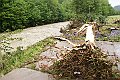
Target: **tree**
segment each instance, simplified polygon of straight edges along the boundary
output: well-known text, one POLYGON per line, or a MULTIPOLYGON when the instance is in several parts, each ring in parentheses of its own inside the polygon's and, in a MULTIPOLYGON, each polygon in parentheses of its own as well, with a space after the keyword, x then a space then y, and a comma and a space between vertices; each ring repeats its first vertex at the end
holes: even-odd
POLYGON ((112 14, 112 9, 111 4, 110 6, 108 0, 83 0, 85 1, 81 0, 73 0, 73 2, 75 9, 76 14, 81 16, 83 19, 87 20, 87 18, 90 22, 91 19, 96 19, 98 17, 103 16, 107 16, 111 14, 112 14))
POLYGON ((64 15, 61 10, 60 7, 58 0, 28 0, 30 1, 26 0, 0 0, 1 1, 0 4, 1 4, 0 11, 0 25, 1 23, 0 28, 0 32, 2 32, 8 30, 14 30, 27 27, 39 25, 44 24, 55 22, 63 21, 64 19, 63 20, 63 15, 64 15))

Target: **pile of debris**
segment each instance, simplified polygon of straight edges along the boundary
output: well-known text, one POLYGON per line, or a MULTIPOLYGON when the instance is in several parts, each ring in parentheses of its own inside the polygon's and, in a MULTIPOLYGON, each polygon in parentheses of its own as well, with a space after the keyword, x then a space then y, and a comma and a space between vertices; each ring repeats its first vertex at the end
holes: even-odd
POLYGON ((70 23, 65 27, 63 26, 60 30, 61 33, 65 33, 67 29, 68 30, 69 30, 81 27, 84 23, 82 21, 76 20, 72 20, 74 21, 70 21, 70 23))
POLYGON ((61 60, 55 62, 50 68, 50 73, 51 73, 56 76, 57 79, 59 79, 63 78, 69 80, 73 79, 84 80, 114 80, 110 78, 112 78, 112 71, 113 63, 108 60, 107 58, 108 56, 102 53, 100 49, 96 48, 93 50, 90 45, 82 44, 84 45, 78 46, 69 51, 65 54, 63 55, 61 60))
POLYGON ((73 80, 71 79, 82 80, 115 80, 117 79, 113 79, 113 71, 114 63, 109 60, 109 55, 106 54, 101 51, 95 44, 95 30, 97 26, 96 27, 96 22, 89 22, 91 23, 87 23, 82 26, 77 33, 79 32, 82 33, 86 32, 86 37, 84 43, 85 44, 81 44, 77 45, 71 42, 70 40, 62 38, 57 37, 57 39, 65 40, 66 41, 70 44, 73 45, 73 48, 71 49, 68 48, 68 51, 63 54, 60 59, 58 59, 49 69, 51 74, 52 73, 58 79, 73 80))

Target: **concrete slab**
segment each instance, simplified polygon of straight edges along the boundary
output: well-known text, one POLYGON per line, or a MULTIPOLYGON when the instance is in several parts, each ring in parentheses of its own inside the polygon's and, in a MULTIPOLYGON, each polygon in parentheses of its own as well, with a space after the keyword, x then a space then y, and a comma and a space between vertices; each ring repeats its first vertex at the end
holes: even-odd
MULTIPOLYGON (((119 61, 120 59, 120 42, 115 42, 101 41, 97 41, 96 44, 104 53, 108 53, 110 55, 117 55, 115 56, 109 56, 109 59, 114 62, 116 62, 116 57, 119 61)), ((120 62, 117 63, 118 67, 117 65, 119 72, 120 70, 120 62)))
POLYGON ((42 72, 29 69, 25 68, 19 68, 21 69, 16 69, 7 74, 3 77, 0 78, 0 80, 55 80, 52 76, 52 75, 46 73, 42 73, 42 72))
POLYGON ((118 57, 120 60, 120 42, 115 42, 101 41, 97 41, 96 44, 103 52, 107 53, 108 51, 109 55, 114 55, 114 52, 118 57))

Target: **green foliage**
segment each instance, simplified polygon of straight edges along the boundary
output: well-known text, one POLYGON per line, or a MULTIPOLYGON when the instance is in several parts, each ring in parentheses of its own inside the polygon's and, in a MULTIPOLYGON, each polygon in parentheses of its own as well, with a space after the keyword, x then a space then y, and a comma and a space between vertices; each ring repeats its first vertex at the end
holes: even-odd
POLYGON ((0 29, 1 33, 2 31, 6 31, 7 29, 12 30, 21 29, 19 28, 24 28, 23 24, 26 22, 26 15, 23 14, 25 14, 26 4, 25 2, 21 0, 22 1, 16 0, 11 0, 13 1, 9 0, 3 0, 1 9, 0 18, 1 16, 0 22, 2 22, 1 27, 0 25, 1 28, 0 29))
POLYGON ((75 13, 74 10, 73 12, 74 8, 72 4, 72 0, 58 0, 62 2, 59 3, 61 3, 60 6, 62 8, 60 8, 62 12, 64 20, 68 20, 75 17, 75 13))
POLYGON ((120 19, 120 15, 116 15, 112 16, 109 16, 105 19, 108 24, 112 24, 113 26, 117 26, 118 25, 113 25, 113 23, 117 20, 119 20, 120 19))
POLYGON ((101 22, 103 22, 106 16, 111 15, 113 15, 114 10, 113 9, 109 3, 108 0, 73 0, 73 6, 74 4, 76 14, 82 18, 80 19, 84 19, 88 21, 95 20, 96 19, 100 21, 101 22))
POLYGON ((54 44, 54 39, 52 38, 48 38, 35 44, 29 47, 25 50, 21 50, 21 47, 19 47, 18 46, 17 51, 7 54, 2 56, 2 60, 0 60, 1 64, 0 65, 1 65, 0 70, 0 72, 1 76, 3 74, 9 73, 8 72, 16 68, 18 68, 22 66, 26 63, 30 61, 32 61, 36 59, 37 59, 37 57, 41 52, 45 50, 45 46, 49 46, 54 44))
MULTIPOLYGON (((71 17, 67 17, 67 14, 65 14, 66 12, 64 11, 70 9, 65 7, 64 8, 63 12, 62 10, 63 8, 61 7, 63 3, 61 5, 58 0, 28 0, 30 1, 26 0, 1 0, 0 15, 0 32, 5 32, 3 31, 9 30, 9 31, 28 27, 32 26, 35 27, 33 26, 44 24, 56 22, 63 21, 71 17)), ((67 0, 64 1, 68 1, 67 2, 63 4, 65 5, 69 1, 70 4, 70 2, 71 1, 67 0)))
POLYGON ((17 29, 22 29, 28 27, 33 27, 37 25, 46 24, 55 22, 64 21, 72 19, 77 19, 85 21, 89 21, 93 19, 93 20, 97 19, 101 21, 99 22, 104 22, 106 16, 115 14, 119 14, 119 12, 114 10, 108 2, 108 0, 0 0, 0 32, 16 30, 17 29))

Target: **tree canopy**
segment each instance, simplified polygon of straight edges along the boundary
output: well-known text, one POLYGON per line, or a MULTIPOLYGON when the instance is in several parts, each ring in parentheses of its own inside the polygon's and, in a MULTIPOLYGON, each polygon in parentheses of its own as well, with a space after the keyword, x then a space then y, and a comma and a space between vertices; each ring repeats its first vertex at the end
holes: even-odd
POLYGON ((0 32, 8 31, 29 27, 33 27, 37 25, 46 24, 50 23, 63 21, 70 20, 72 18, 78 17, 78 15, 84 19, 87 20, 87 18, 91 17, 95 19, 96 17, 101 16, 106 16, 115 14, 119 14, 119 12, 115 12, 114 10, 108 2, 108 0, 0 0, 0 32))
POLYGON ((114 10, 109 3, 108 0, 73 0, 73 4, 75 7, 75 11, 78 16, 79 14, 83 16, 82 18, 84 19, 87 18, 85 19, 93 18, 94 19, 99 18, 105 16, 113 15, 114 10))

